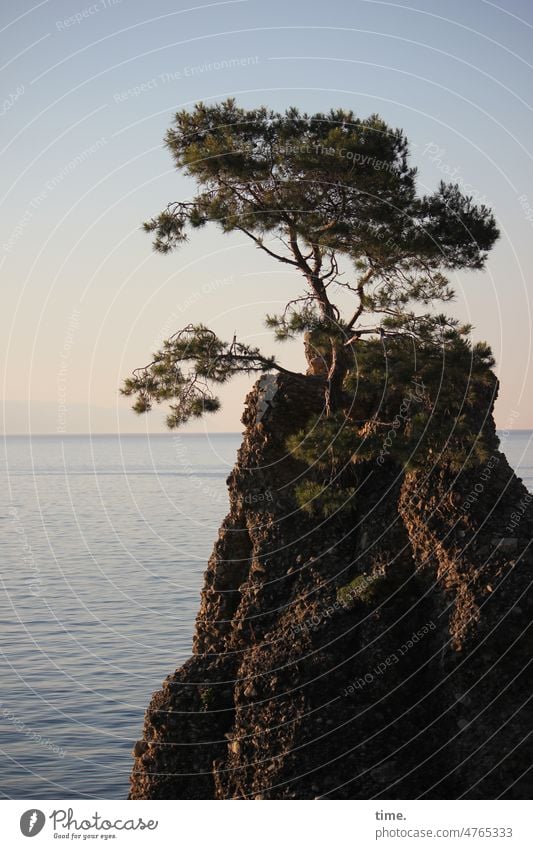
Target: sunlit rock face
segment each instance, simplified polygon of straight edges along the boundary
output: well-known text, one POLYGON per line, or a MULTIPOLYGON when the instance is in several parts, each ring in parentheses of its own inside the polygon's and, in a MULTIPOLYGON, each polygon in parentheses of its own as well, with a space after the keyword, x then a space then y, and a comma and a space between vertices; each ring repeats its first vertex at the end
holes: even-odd
POLYGON ((529 495, 500 452, 492 418, 492 398, 479 412, 479 425, 493 451, 486 464, 458 475, 428 461, 427 468, 408 473, 393 461, 359 464, 354 508, 325 518, 312 517, 298 508, 293 491, 305 468, 286 451, 286 439, 323 407, 323 385, 321 376, 291 377, 262 378, 248 397, 244 417, 245 432, 235 468, 229 478, 230 510, 222 525, 206 572, 191 659, 168 677, 147 708, 143 739, 135 744, 131 799, 206 798, 296 799, 317 798, 529 798, 531 794, 528 702, 531 691, 531 599, 533 516, 529 495))

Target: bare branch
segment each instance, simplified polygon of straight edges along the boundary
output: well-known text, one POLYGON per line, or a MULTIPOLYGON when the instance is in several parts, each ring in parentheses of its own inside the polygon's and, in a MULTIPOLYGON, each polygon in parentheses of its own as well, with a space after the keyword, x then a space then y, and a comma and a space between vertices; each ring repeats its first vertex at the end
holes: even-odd
POLYGON ((264 251, 269 255, 281 262, 297 267, 299 267, 299 263, 296 261, 278 254, 272 251, 264 245, 263 241, 252 233, 241 226, 235 228, 243 233, 253 240, 257 247, 264 251))

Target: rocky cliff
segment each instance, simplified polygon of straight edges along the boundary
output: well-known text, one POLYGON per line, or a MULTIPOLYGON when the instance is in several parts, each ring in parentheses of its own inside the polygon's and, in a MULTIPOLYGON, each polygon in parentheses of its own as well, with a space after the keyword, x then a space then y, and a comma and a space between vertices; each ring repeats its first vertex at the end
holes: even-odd
POLYGON ((458 474, 435 464, 408 473, 390 458, 382 466, 368 461, 358 472, 356 507, 319 520, 297 508, 293 489, 306 470, 286 449, 286 439, 322 408, 322 377, 264 377, 249 394, 243 420, 246 429, 235 467, 229 479, 230 510, 222 525, 206 572, 191 658, 155 692, 146 715, 143 739, 135 744, 130 796, 134 799, 450 798, 529 798, 532 792, 530 724, 532 621, 533 517, 531 498, 499 450, 492 417, 492 396, 479 412, 479 426, 492 450, 487 462, 458 474))

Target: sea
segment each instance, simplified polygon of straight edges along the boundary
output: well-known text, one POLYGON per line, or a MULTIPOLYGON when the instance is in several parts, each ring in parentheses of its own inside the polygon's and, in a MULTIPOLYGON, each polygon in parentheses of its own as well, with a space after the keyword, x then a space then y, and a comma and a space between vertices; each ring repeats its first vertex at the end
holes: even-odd
MULTIPOLYGON (((7 799, 126 799, 132 746, 142 733, 143 716, 151 695, 168 675, 189 656, 203 575, 221 521, 228 508, 226 478, 234 465, 240 434, 70 435, 3 437, 1 474, 0 697, 0 795, 7 799)), ((533 491, 533 431, 510 431, 502 435, 504 452, 529 489, 533 491)))

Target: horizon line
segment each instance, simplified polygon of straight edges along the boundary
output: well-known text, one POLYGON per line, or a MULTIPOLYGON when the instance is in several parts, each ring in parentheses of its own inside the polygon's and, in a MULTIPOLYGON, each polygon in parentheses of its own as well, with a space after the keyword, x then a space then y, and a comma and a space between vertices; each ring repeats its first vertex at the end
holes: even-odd
POLYGON ((20 432, 0 433, 0 438, 17 437, 25 436, 30 437, 54 436, 59 437, 94 436, 167 436, 175 435, 186 436, 215 436, 242 435, 243 431, 221 431, 209 432, 203 431, 187 432, 169 431, 143 432, 108 432, 110 431, 94 432, 93 431, 62 433, 53 431, 51 432, 20 432))
MULTIPOLYGON (((244 431, 204 431, 182 432, 170 430, 166 431, 142 432, 110 432, 108 431, 96 432, 87 431, 83 432, 59 433, 54 431, 50 432, 20 432, 0 433, 0 438, 21 437, 78 437, 82 436, 89 437, 95 436, 102 437, 132 437, 147 436, 151 437, 158 436, 207 436, 211 437, 216 436, 242 436, 244 431)), ((533 427, 523 428, 496 427, 496 431, 500 433, 533 433, 533 427)))

